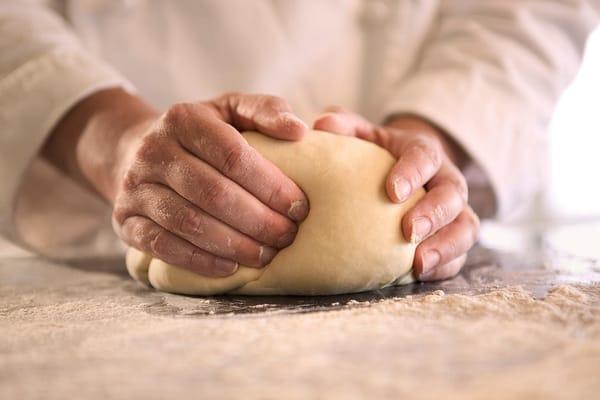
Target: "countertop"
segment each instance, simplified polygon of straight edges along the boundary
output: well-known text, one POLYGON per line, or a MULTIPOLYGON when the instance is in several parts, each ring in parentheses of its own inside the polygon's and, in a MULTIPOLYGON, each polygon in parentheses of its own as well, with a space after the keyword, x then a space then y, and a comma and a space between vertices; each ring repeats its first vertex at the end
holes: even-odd
POLYGON ((47 260, 13 249, 4 249, 0 258, 0 398, 163 398, 167 396, 192 396, 202 398, 362 398, 366 396, 432 398, 446 394, 447 398, 518 398, 549 393, 548 398, 563 398, 567 392, 581 396, 600 390, 600 272, 596 270, 560 271, 547 268, 539 254, 506 254, 479 247, 471 251, 467 265, 456 279, 434 284, 418 284, 342 296, 302 297, 217 297, 197 298, 161 293, 138 284, 127 276, 122 260, 83 260, 73 265, 47 260), (571 379, 570 392, 553 386, 562 379, 571 379), (578 374, 574 379, 563 367, 568 362, 578 374), (524 341, 524 331, 537 334, 539 339, 524 341))

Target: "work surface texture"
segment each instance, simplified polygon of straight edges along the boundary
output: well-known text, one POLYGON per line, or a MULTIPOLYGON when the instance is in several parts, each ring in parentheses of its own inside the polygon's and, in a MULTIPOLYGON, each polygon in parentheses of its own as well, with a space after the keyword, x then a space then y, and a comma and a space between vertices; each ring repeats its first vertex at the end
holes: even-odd
POLYGON ((455 280, 435 285, 418 285, 348 296, 309 298, 194 298, 158 293, 131 281, 122 271, 122 260, 114 263, 85 262, 72 266, 14 254, 0 259, 0 399, 125 399, 200 398, 204 399, 275 398, 287 399, 330 398, 516 399, 597 398, 600 388, 600 277, 594 271, 584 276, 552 272, 539 268, 516 268, 513 263, 493 261, 480 254, 472 257, 468 268, 455 280))

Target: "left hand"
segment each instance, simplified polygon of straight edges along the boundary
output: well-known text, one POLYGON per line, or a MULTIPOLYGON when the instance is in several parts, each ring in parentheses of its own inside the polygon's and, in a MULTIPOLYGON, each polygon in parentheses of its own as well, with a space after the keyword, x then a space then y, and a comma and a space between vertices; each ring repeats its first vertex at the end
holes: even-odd
POLYGON ((418 244, 413 265, 415 277, 422 281, 430 281, 450 278, 457 274, 465 263, 467 251, 477 242, 480 220, 468 204, 468 192, 466 180, 458 167, 464 162, 466 155, 436 127, 417 117, 399 117, 391 121, 384 127, 376 126, 357 114, 337 108, 332 108, 314 121, 314 128, 339 134, 353 136, 373 142, 386 149, 398 160, 391 170, 386 181, 386 190, 391 200, 400 203, 409 198, 415 189, 424 186, 427 191, 426 195, 411 209, 406 213, 401 222, 401 227, 404 237, 418 244))

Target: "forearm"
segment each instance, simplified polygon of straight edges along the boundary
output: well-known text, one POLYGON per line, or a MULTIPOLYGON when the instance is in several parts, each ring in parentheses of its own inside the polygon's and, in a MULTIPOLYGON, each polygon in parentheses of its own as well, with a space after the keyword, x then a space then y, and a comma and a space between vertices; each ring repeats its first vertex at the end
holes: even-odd
MULTIPOLYGON (((493 216, 509 215, 515 208, 533 200, 541 185, 544 165, 544 148, 540 147, 544 126, 551 114, 555 102, 564 87, 575 73, 587 34, 595 25, 599 14, 591 6, 594 2, 467 2, 443 2, 432 34, 421 50, 421 56, 414 61, 414 69, 399 83, 382 112, 383 116, 398 113, 423 116, 450 133, 473 160, 463 171, 468 177, 467 170, 476 168, 480 177, 478 187, 483 189, 481 182, 486 181, 488 195, 492 193, 495 205, 493 216), (539 149, 534 153, 525 149, 539 149)), ((475 180, 468 178, 472 190, 475 180)))
POLYGON ((148 120, 157 113, 138 97, 132 95, 121 89, 116 88, 96 92, 78 103, 62 117, 51 133, 42 150, 43 157, 71 178, 79 183, 96 191, 109 201, 113 200, 115 192, 115 165, 121 151, 119 145, 130 128, 142 121, 148 120))

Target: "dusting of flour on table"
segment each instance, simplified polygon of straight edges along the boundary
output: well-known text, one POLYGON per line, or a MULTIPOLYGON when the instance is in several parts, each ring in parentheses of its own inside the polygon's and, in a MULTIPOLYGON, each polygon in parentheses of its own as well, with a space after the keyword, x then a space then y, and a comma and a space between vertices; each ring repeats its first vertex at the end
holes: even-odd
MULTIPOLYGON (((4 296, 0 309, 0 398, 33 398, 60 399, 73 397, 97 399, 142 397, 146 399, 183 398, 194 392, 203 398, 274 398, 297 399, 316 398, 527 399, 596 398, 600 392, 600 285, 554 287, 543 301, 518 288, 505 288, 477 296, 437 293, 369 303, 365 302, 342 304, 340 310, 314 313, 287 314, 275 313, 198 317, 149 314, 137 296, 118 287, 129 283, 114 278, 113 282, 93 291, 71 286, 67 299, 53 290, 4 296)), ((172 296, 172 307, 183 309, 198 301, 213 301, 172 296)))

